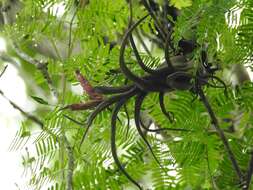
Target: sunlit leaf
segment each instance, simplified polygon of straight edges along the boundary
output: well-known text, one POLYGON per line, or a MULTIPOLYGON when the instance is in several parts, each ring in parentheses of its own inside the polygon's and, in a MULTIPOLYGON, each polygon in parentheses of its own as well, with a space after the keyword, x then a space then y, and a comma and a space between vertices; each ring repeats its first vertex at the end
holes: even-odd
POLYGON ((172 5, 179 9, 180 9, 191 6, 192 4, 192 0, 171 0, 170 3, 172 5))

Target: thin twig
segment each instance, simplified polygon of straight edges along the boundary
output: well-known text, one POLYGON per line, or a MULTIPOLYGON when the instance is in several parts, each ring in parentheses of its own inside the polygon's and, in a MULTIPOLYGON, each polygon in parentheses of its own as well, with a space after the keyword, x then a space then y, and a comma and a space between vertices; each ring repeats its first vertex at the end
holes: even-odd
POLYGON ((165 41, 166 38, 166 34, 165 36, 166 32, 164 31, 164 27, 163 29, 162 25, 156 16, 154 11, 148 4, 146 0, 143 0, 141 1, 145 8, 147 9, 151 16, 154 20, 155 25, 157 26, 157 29, 161 36, 165 41))
MULTIPOLYGON (((63 141, 65 146, 66 146, 67 157, 68 159, 67 170, 66 189, 67 190, 72 190, 73 188, 73 181, 74 163, 74 157, 73 148, 67 138, 65 134, 65 130, 63 128, 62 135, 63 141)), ((86 79, 81 74, 79 71, 76 71, 77 78, 78 78, 84 90, 88 91, 89 95, 93 97, 93 96, 97 95, 97 94, 93 92, 93 88, 92 87, 86 79)), ((71 19, 69 31, 68 52, 68 58, 69 58, 72 52, 72 31, 73 23, 77 13, 78 9, 78 7, 81 1, 80 1, 77 6, 73 15, 71 19)), ((65 95, 66 91, 66 78, 65 73, 63 73, 62 80, 63 84, 63 88, 62 93, 63 94, 62 103, 64 104, 65 95)), ((76 123, 79 123, 66 115, 63 116, 65 117, 76 123)))
POLYGON ((49 63, 45 62, 39 61, 31 57, 25 53, 21 51, 16 43, 13 43, 13 48, 14 50, 20 58, 31 64, 35 65, 38 70, 40 70, 43 76, 47 82, 48 86, 50 90, 56 98, 58 95, 57 91, 54 86, 51 78, 48 72, 47 65, 49 63))
POLYGON ((8 66, 7 64, 2 71, 0 75, 0 79, 2 77, 6 70, 8 66))
POLYGON ((211 119, 211 121, 215 128, 219 136, 222 141, 230 159, 237 175, 240 181, 240 183, 241 185, 243 181, 243 175, 234 155, 231 149, 227 139, 222 130, 219 126, 219 124, 214 112, 213 111, 202 89, 200 88, 198 93, 205 107, 208 112, 211 119))
POLYGON ((248 190, 250 186, 251 181, 253 173, 253 150, 251 153, 251 157, 249 163, 248 170, 246 176, 246 181, 244 187, 243 185, 243 190, 248 190))
POLYGON ((158 38, 153 37, 152 35, 148 34, 140 27, 141 28, 140 31, 143 36, 149 39, 150 42, 151 40, 152 44, 150 45, 155 44, 160 48, 164 48, 164 44, 163 44, 162 40, 161 40, 158 38))
MULTIPOLYGON (((148 54, 150 56, 152 56, 148 48, 142 38, 140 34, 136 28, 136 35, 141 44, 144 49, 148 54)), ((129 3, 130 16, 129 17, 129 23, 128 28, 130 28, 133 23, 133 11, 132 0, 130 0, 129 3)))
POLYGON ((72 33, 73 23, 77 13, 78 9, 79 8, 76 8, 70 22, 69 32, 68 47, 68 56, 69 58, 72 52, 72 43, 71 45, 72 41, 72 33))
POLYGON ((153 57, 150 51, 142 38, 142 37, 138 29, 136 29, 135 34, 136 32, 136 36, 140 42, 146 53, 151 57, 153 57))
POLYGON ((210 177, 212 186, 213 189, 216 190, 217 188, 215 183, 214 178, 212 174, 209 161, 208 148, 206 145, 205 150, 207 165, 208 173, 210 177))
POLYGON ((83 127, 85 124, 74 119, 67 115, 63 114, 63 118, 64 117, 73 122, 77 124, 78 125, 83 127))
POLYGON ((68 158, 67 171, 67 175, 66 190, 72 190, 73 188, 73 176, 74 166, 74 162, 73 149, 70 145, 70 144, 65 135, 63 135, 63 139, 65 143, 66 150, 68 158))
POLYGON ((26 118, 31 120, 35 123, 39 125, 41 128, 42 130, 44 126, 42 121, 41 121, 36 117, 35 116, 28 113, 21 108, 15 103, 8 98, 7 98, 3 92, 3 91, 0 90, 0 94, 16 109, 22 113, 26 118))

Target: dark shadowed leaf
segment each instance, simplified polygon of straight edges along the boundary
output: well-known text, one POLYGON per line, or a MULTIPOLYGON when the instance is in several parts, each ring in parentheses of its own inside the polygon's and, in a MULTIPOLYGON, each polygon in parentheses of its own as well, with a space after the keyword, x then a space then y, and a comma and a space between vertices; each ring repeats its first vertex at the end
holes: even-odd
POLYGON ((41 104, 48 105, 49 105, 49 103, 43 99, 39 97, 34 96, 30 96, 32 99, 41 104))

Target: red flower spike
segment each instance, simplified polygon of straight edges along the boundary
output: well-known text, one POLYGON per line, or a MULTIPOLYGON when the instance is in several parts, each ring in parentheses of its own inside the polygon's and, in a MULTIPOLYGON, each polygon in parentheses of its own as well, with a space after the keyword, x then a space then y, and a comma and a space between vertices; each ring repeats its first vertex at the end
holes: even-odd
POLYGON ((102 102, 102 100, 91 100, 85 103, 73 104, 72 104, 65 106, 67 107, 61 108, 64 109, 69 109, 73 111, 85 110, 95 108, 98 104, 102 102))
POLYGON ((98 100, 102 100, 103 98, 104 97, 100 94, 95 92, 94 89, 85 77, 81 74, 79 70, 76 70, 76 76, 81 85, 83 89, 88 95, 91 98, 89 99, 98 100))

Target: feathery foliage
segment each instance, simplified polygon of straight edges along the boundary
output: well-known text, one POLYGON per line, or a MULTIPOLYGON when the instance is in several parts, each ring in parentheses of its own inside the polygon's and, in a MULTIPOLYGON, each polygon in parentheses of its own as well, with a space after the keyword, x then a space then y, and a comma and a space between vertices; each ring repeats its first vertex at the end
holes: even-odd
MULTIPOLYGON (((236 85, 226 78, 240 78, 243 73, 233 71, 233 66, 246 64, 251 69, 253 45, 252 41, 253 17, 252 11, 253 5, 251 0, 189 0, 185 1, 153 0, 130 1, 120 0, 71 0, 67 1, 53 0, 40 1, 36 0, 6 0, 1 2, 1 35, 6 39, 9 48, 7 54, 10 58, 19 58, 20 64, 16 65, 27 84, 27 93, 38 106, 33 113, 22 112, 27 118, 21 125, 10 147, 11 151, 22 150, 24 172, 27 177, 27 189, 41 189, 46 187, 51 190, 91 189, 135 189, 136 187, 118 166, 111 148, 114 121, 117 123, 115 139, 118 156, 123 168, 143 189, 252 189, 251 176, 253 172, 252 150, 253 146, 253 121, 252 117, 253 101, 253 86, 251 82, 237 81, 236 85), (193 63, 188 71, 191 76, 190 84, 195 84, 185 90, 171 86, 164 93, 164 106, 173 119, 171 123, 159 103, 159 93, 144 90, 134 81, 129 80, 120 66, 119 60, 127 33, 131 25, 149 13, 149 15, 131 34, 136 42, 137 49, 145 66, 153 70, 163 68, 166 62, 166 50, 172 65, 193 63), (97 105, 89 109, 81 110, 67 109, 69 105, 91 102, 92 98, 88 91, 82 94, 75 91, 80 85, 75 73, 78 69, 91 86, 105 86, 116 87, 134 84, 138 92, 129 98, 118 99, 114 104, 108 106, 95 117, 83 142, 82 138, 88 126, 87 121, 97 105), (226 91, 221 81, 210 76, 197 83, 197 74, 204 63, 200 54, 206 50, 208 63, 212 66, 218 65, 218 71, 211 73, 226 83, 226 91), (135 103, 141 93, 147 93, 140 110, 140 120, 136 123, 135 103), (185 48, 180 45, 183 39, 194 44, 191 52, 184 53, 185 48), (117 107, 124 100, 123 107, 118 108, 117 120, 112 119, 117 107), (139 121, 142 125, 143 139, 136 127, 139 121), (150 142, 155 158, 144 140, 150 142), (180 57, 185 59, 183 63, 177 63, 176 58, 180 57), (37 125, 34 118, 38 118, 44 125, 37 125), (160 27, 168 32, 159 32, 159 23, 165 27, 160 27), (216 121, 206 103, 211 105, 216 121), (132 18, 130 14, 129 2, 132 8, 132 18), (166 49, 166 43, 173 44, 166 49), (145 3, 151 8, 149 12, 145 3), (161 34, 167 35, 165 40, 161 34), (153 12, 158 22, 152 16, 153 12), (202 91, 205 96, 200 96, 202 91), (232 163, 234 158, 237 163, 232 163)), ((133 44, 127 42, 124 56, 127 67, 140 78, 147 74, 139 65, 133 44)), ((156 85, 157 76, 150 74, 151 78, 141 78, 156 85)), ((111 94, 93 100, 102 102, 115 95, 111 94)), ((159 79, 159 86, 166 82, 159 79)), ((184 84, 179 80, 180 85, 184 84)))

